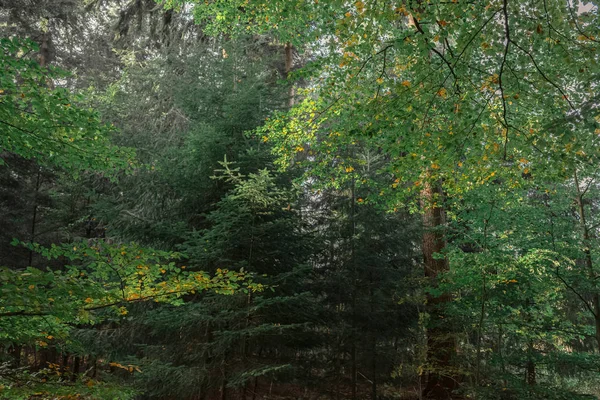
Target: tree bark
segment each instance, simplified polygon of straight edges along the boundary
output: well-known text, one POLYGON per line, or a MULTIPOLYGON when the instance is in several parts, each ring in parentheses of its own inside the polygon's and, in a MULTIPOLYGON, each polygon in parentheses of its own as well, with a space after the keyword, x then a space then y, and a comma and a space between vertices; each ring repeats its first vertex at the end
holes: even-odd
POLYGON ((357 350, 356 341, 357 337, 356 330, 357 314, 356 310, 357 304, 357 284, 358 282, 357 267, 355 256, 355 238, 356 232, 355 209, 355 181, 352 177, 351 196, 351 236, 350 240, 351 248, 352 284, 352 294, 351 300, 352 308, 351 331, 351 400, 357 400, 357 350))
POLYGON ((534 351, 533 342, 529 342, 528 353, 528 359, 526 369, 526 383, 531 386, 537 385, 536 384, 536 367, 535 362, 533 359, 533 355, 534 351))
MULTIPOLYGON (((41 167, 38 167, 36 179, 35 190, 33 199, 33 203, 32 216, 30 228, 30 243, 35 241, 37 221, 38 205, 38 198, 41 185, 41 167)), ((28 261, 28 266, 32 266, 33 258, 33 250, 29 250, 28 261)))
MULTIPOLYGON (((285 52, 285 78, 288 79, 293 66, 293 46, 290 42, 286 43, 284 48, 285 52)), ((295 102, 295 89, 293 84, 291 84, 289 90, 288 105, 290 108, 294 106, 295 102)))
MULTIPOLYGON (((597 276, 594 270, 590 244, 591 235, 587 223, 583 197, 586 192, 581 190, 577 172, 575 170, 574 177, 577 193, 577 203, 581 230, 582 232, 583 243, 584 259, 588 275, 588 279, 592 282, 596 283, 597 276)), ((599 352, 600 350, 600 296, 596 287, 592 294, 592 300, 593 314, 595 322, 595 337, 598 347, 599 352)))
POLYGON ((75 356, 73 359, 73 366, 72 370, 71 381, 75 382, 79 373, 80 373, 80 367, 81 357, 79 356, 75 356))
MULTIPOLYGON (((427 382, 423 394, 426 399, 442 400, 451 399, 451 392, 457 388, 457 381, 452 370, 452 359, 456 351, 456 345, 452 332, 445 319, 444 308, 451 298, 450 294, 445 293, 437 297, 428 295, 427 300, 427 308, 430 318, 429 326, 427 332, 427 357, 429 368, 427 375, 427 382)), ((443 208, 443 193, 439 182, 426 182, 421 193, 421 203, 424 211, 423 216, 423 251, 425 275, 429 280, 432 286, 436 288, 438 275, 449 270, 448 260, 439 256, 446 246, 445 236, 443 230, 445 226, 445 212, 443 208)))
MULTIPOLYGON (((377 400, 377 338, 376 329, 371 322, 370 332, 371 340, 371 373, 372 377, 371 390, 371 400, 377 400)), ((369 291, 370 299, 370 318, 373 319, 375 314, 374 283, 373 275, 372 270, 369 275, 370 279, 369 291)))
POLYGON ((10 352, 11 355, 13 360, 13 365, 15 368, 19 368, 21 363, 21 357, 22 347, 21 345, 13 344, 9 352, 10 352))

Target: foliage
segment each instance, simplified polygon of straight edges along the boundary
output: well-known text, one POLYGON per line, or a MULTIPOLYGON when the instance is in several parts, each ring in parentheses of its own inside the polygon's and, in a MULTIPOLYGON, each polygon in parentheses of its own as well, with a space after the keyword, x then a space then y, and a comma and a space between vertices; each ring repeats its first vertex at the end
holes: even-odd
POLYGON ((82 99, 72 95, 64 88, 55 87, 54 81, 65 78, 65 73, 53 68, 46 69, 28 55, 40 49, 34 42, 3 38, 0 43, 1 49, 0 63, 3 71, 0 82, 2 99, 0 106, 0 122, 2 129, 0 147, 3 152, 9 152, 25 158, 36 158, 39 162, 68 169, 76 178, 84 170, 104 171, 108 176, 114 177, 117 171, 128 168, 133 164, 134 153, 130 150, 111 145, 108 136, 110 128, 101 124, 97 113, 80 104, 82 99))
MULTIPOLYGON (((286 164, 292 154, 301 153, 327 159, 334 149, 364 138, 393 158, 386 168, 399 184, 387 193, 395 202, 418 190, 427 168, 431 181, 443 177, 449 194, 459 193, 491 179, 501 173, 512 177, 524 170, 539 169, 540 173, 565 176, 564 165, 553 160, 574 156, 587 160, 595 159, 594 113, 586 112, 594 101, 593 87, 598 76, 598 58, 594 33, 598 16, 595 12, 576 14, 569 2, 543 2, 531 7, 520 1, 487 3, 431 1, 421 5, 413 4, 394 6, 382 3, 329 1, 326 6, 316 2, 283 0, 275 2, 248 4, 236 1, 212 1, 194 7, 197 19, 215 30, 246 30, 269 31, 286 41, 318 50, 321 56, 305 69, 315 82, 300 104, 283 121, 276 117, 265 129, 277 138, 283 136, 278 152, 286 164), (549 136, 543 123, 568 114, 578 126, 578 134, 567 128, 549 136)), ((166 1, 167 8, 194 1, 166 1)), ((337 169, 343 164, 330 160, 337 169)))
POLYGON ((150 399, 361 398, 589 399, 599 397, 600 339, 598 132, 598 6, 555 0, 443 1, 313 1, 171 0, 30 2, 21 0, 0 5, 1 39, 0 112, 0 266, 0 386, 1 398, 146 398, 150 399))
POLYGON ((25 344, 35 342, 36 346, 45 347, 55 340, 67 340, 73 325, 97 324, 107 319, 119 319, 128 314, 128 307, 136 303, 152 301, 178 305, 183 304, 182 295, 205 290, 213 290, 217 293, 230 294, 238 290, 263 291, 263 284, 253 284, 246 273, 219 269, 212 277, 206 273, 185 271, 186 266, 177 266, 174 260, 180 258, 180 254, 139 247, 134 244, 126 246, 97 242, 93 243, 71 243, 44 249, 35 244, 26 244, 49 259, 64 259, 67 264, 57 269, 49 268, 45 271, 31 266, 21 271, 3 267, 0 273, 3 297, 0 307, 0 324, 3 330, 0 340, 6 344, 25 344))

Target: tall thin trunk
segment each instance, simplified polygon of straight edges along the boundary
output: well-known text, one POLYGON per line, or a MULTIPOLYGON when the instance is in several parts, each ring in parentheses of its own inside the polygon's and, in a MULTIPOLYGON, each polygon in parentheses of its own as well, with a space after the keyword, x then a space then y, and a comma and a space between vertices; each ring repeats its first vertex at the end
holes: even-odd
MULTIPOLYGON (((39 48, 38 61, 41 67, 45 68, 50 60, 50 33, 48 29, 49 20, 47 18, 45 22, 46 23, 39 48)), ((35 238, 37 220, 38 204, 38 198, 41 182, 41 167, 38 167, 34 196, 34 200, 30 233, 30 241, 33 242, 35 238)), ((30 249, 28 257, 28 266, 32 266, 33 256, 33 251, 30 249)), ((51 87, 53 86, 53 82, 49 81, 46 83, 51 87)))
POLYGON ((13 344, 10 350, 10 353, 13 359, 13 365, 16 369, 20 367, 22 346, 21 345, 13 344))
POLYGON ((64 376, 64 374, 68 368, 69 355, 65 352, 64 351, 61 355, 60 366, 60 370, 59 368, 60 375, 64 376))
MULTIPOLYGON (((450 294, 446 293, 439 296, 427 296, 427 305, 430 321, 427 333, 427 357, 429 368, 426 385, 424 391, 424 397, 430 399, 446 399, 451 398, 451 392, 457 388, 457 382, 452 371, 452 359, 456 351, 456 344, 450 328, 445 318, 444 310, 445 306, 451 299, 450 294)), ((421 193, 421 200, 424 211, 423 216, 423 250, 425 274, 432 286, 436 287, 438 275, 449 270, 448 259, 437 256, 447 247, 443 230, 445 226, 445 213, 443 207, 443 193, 439 182, 426 182, 421 193)))
POLYGON ((258 387, 258 378, 257 375, 254 379, 253 390, 252 396, 252 400, 256 400, 257 391, 258 387))
POLYGON ((75 356, 73 360, 73 366, 72 370, 71 381, 75 382, 80 371, 80 367, 81 357, 79 356, 75 356))
MULTIPOLYGON (((377 400, 377 338, 376 331, 372 323, 370 327, 371 345, 371 374, 372 378, 371 393, 372 391, 371 398, 373 400, 377 400)), ((370 320, 373 321, 374 317, 375 308, 374 287, 374 282, 372 270, 369 275, 370 280, 369 285, 370 307, 370 320)))
MULTIPOLYGON (((248 332, 243 338, 242 349, 242 361, 244 366, 247 365, 250 352, 249 347, 249 343, 250 337, 248 332)), ((247 332, 250 325, 251 318, 251 314, 250 310, 252 302, 252 294, 248 292, 246 305, 247 309, 247 313, 246 317, 245 326, 247 332)), ((242 399, 245 400, 247 399, 248 382, 245 382, 242 393, 242 399)))
MULTIPOLYGON (((357 353, 355 338, 353 336, 351 346, 351 400, 357 400, 357 361, 356 357, 357 353)), ((354 326, 353 329, 354 331, 354 326)))
MULTIPOLYGON (((38 197, 41 185, 41 167, 38 167, 37 172, 33 204, 32 216, 30 230, 30 241, 34 243, 36 232, 37 223, 38 205, 38 197)), ((30 250, 28 257, 28 266, 31 266, 33 261, 33 250, 30 250)))
MULTIPOLYGON (((476 385, 478 385, 480 380, 481 360, 482 356, 481 352, 483 333, 483 328, 486 311, 486 271, 484 268, 481 273, 482 277, 481 302, 480 311, 480 316, 477 331, 476 354, 475 372, 474 376, 476 385)), ((495 206, 495 202, 491 202, 490 209, 488 216, 484 220, 484 226, 483 251, 487 251, 488 245, 488 229, 493 213, 495 206)))
POLYGON ((357 273, 357 264, 355 258, 355 238, 356 232, 355 209, 355 181, 353 176, 352 180, 351 193, 351 243, 350 241, 351 247, 352 283, 352 297, 351 301, 352 305, 351 328, 351 396, 352 400, 357 400, 357 362, 356 333, 357 328, 356 325, 357 315, 356 311, 357 285, 358 278, 357 273))
POLYGON ((484 270, 482 273, 482 290, 480 312, 480 316, 477 329, 476 355, 475 372, 475 384, 478 385, 480 381, 481 360, 482 356, 481 352, 483 332, 483 327, 486 310, 486 274, 484 270))
MULTIPOLYGON (((38 60, 41 67, 47 67, 50 57, 50 48, 49 44, 50 40, 50 34, 47 26, 42 35, 42 39, 40 44, 38 60)), ((48 23, 50 21, 45 21, 48 23)))
MULTIPOLYGON (((584 259, 588 275, 588 279, 592 282, 596 283, 597 276, 594 270, 590 244, 591 235, 587 223, 583 197, 586 192, 581 190, 577 172, 575 171, 574 176, 577 193, 577 201, 580 224, 583 239, 584 259)), ((593 314, 595 322, 595 337, 598 345, 598 349, 600 352, 600 296, 596 287, 592 294, 592 300, 593 314)))
POLYGON ((528 348, 528 357, 526 369, 526 383, 531 386, 534 386, 536 383, 536 367, 534 359, 533 361, 533 356, 534 350, 532 341, 530 341, 528 348))
POLYGON ((226 400, 227 396, 227 386, 226 388, 227 381, 224 375, 221 386, 221 400, 226 400))
MULTIPOLYGON (((285 78, 288 79, 293 66, 293 45, 289 42, 284 45, 285 55, 285 78)), ((295 88, 293 84, 291 84, 289 89, 288 98, 288 106, 293 107, 295 103, 295 88)))

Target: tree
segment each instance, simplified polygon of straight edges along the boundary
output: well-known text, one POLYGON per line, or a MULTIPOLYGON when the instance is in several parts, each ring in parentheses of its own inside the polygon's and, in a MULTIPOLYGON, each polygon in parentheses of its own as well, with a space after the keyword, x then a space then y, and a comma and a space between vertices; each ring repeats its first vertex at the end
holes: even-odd
MULTIPOLYGON (((403 184, 394 197, 399 202, 430 184, 432 191, 454 196, 503 171, 516 171, 522 159, 553 171, 560 153, 576 138, 568 131, 554 136, 541 131, 539 121, 568 113, 580 113, 593 92, 598 60, 595 45, 597 14, 576 11, 569 2, 546 2, 526 7, 519 1, 506 1, 492 5, 441 1, 400 5, 330 2, 324 8, 321 4, 282 0, 264 5, 227 1, 211 2, 194 7, 196 18, 216 30, 234 33, 239 30, 270 32, 296 45, 319 46, 324 57, 310 71, 315 78, 314 100, 310 93, 283 124, 277 122, 268 128, 276 137, 283 136, 279 150, 285 162, 308 147, 315 154, 325 153, 337 138, 323 132, 339 132, 350 140, 369 136, 371 144, 396 158, 388 167, 403 184)), ((442 199, 428 199, 434 214, 442 199)), ((167 7, 195 2, 165 1, 167 7)), ((444 248, 442 243, 432 249, 437 253, 444 248)))
POLYGON ((39 49, 34 43, 21 41, 17 39, 1 39, 2 56, 0 60, 4 72, 1 77, 2 93, 3 100, 0 109, 0 122, 3 134, 0 144, 3 152, 9 152, 24 158, 36 158, 39 162, 70 169, 75 176, 87 169, 103 170, 110 174, 129 167, 133 162, 133 154, 130 150, 110 145, 108 139, 110 127, 102 125, 96 113, 81 106, 81 98, 71 95, 65 88, 53 87, 52 80, 62 78, 65 74, 53 68, 48 70, 33 59, 27 57, 31 52, 39 49))
MULTIPOLYGON (((104 174, 113 179, 125 169, 130 169, 134 162, 133 152, 129 149, 112 145, 108 135, 112 129, 101 123, 96 112, 77 105, 79 99, 74 97, 64 88, 53 88, 52 79, 57 79, 56 70, 46 68, 28 57, 28 52, 35 51, 37 47, 30 42, 2 39, 3 50, 1 57, 5 73, 0 77, 3 89, 3 100, 0 106, 0 116, 4 134, 1 139, 3 168, 7 168, 4 162, 35 158, 38 164, 33 213, 30 233, 23 244, 29 255, 27 264, 11 259, 5 261, 16 262, 1 269, 0 277, 3 293, 0 309, 0 323, 3 327, 1 340, 6 347, 11 346, 17 363, 20 359, 21 345, 35 346, 37 359, 37 349, 48 347, 48 341, 56 338, 68 343, 70 330, 75 325, 92 324, 112 317, 102 310, 118 310, 113 316, 127 314, 126 304, 150 301, 179 303, 178 298, 187 293, 210 288, 225 294, 233 292, 239 288, 237 281, 245 280, 246 273, 221 270, 211 277, 202 272, 190 273, 182 270, 173 262, 162 263, 166 259, 179 258, 178 254, 129 245, 107 243, 101 240, 71 241, 45 247, 35 243, 37 218, 43 167, 48 166, 75 179, 84 173, 104 174), (32 266, 32 253, 38 253, 48 260, 45 264, 32 266)), ((30 379, 22 373, 8 376, 9 388, 8 395, 19 395, 23 390, 20 380, 30 379)), ((47 353, 40 352, 40 359, 34 367, 46 369, 47 353)), ((80 359, 76 356, 73 367, 75 379, 80 359)), ((18 239, 13 239, 13 245, 22 244, 18 239)), ((13 168, 8 175, 12 177, 17 169, 13 168)), ((46 382, 35 378, 37 384, 46 382)), ((250 285, 248 289, 263 287, 250 285)), ((35 391, 36 386, 28 389, 35 391)))

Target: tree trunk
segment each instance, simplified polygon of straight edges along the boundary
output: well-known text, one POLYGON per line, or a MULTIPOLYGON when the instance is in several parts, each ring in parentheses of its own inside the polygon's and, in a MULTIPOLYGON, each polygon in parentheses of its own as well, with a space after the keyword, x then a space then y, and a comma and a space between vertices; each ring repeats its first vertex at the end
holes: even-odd
MULTIPOLYGON (((584 259, 588 275, 588 279, 595 284, 597 276, 594 270, 590 244, 591 246, 590 240, 591 238, 589 229, 587 223, 583 197, 586 192, 581 190, 577 173, 575 170, 574 177, 577 193, 577 202, 580 224, 583 240, 584 259)), ((595 286, 592 296, 592 300, 593 314, 595 322, 595 337, 598 347, 599 352, 600 350, 600 296, 596 287, 595 286)))
MULTIPOLYGON (((288 79, 293 65, 293 46, 290 42, 286 43, 284 48, 285 52, 285 78, 288 79)), ((295 102, 295 89, 293 84, 291 84, 289 90, 288 105, 290 108, 294 106, 295 102)))
POLYGON ((220 390, 221 392, 220 400, 226 400, 227 398, 227 381, 225 375, 224 374, 222 381, 220 390))
MULTIPOLYGON (((439 400, 451 398, 452 391, 458 387, 451 365, 453 357, 456 351, 456 344, 450 328, 445 318, 444 309, 446 304, 451 298, 450 294, 445 293, 437 297, 427 295, 427 309, 430 319, 427 335, 427 358, 429 366, 426 385, 423 394, 425 398, 439 400)), ((439 274, 448 271, 449 267, 447 259, 438 256, 444 249, 446 245, 443 229, 445 225, 445 214, 442 203, 443 197, 440 183, 432 183, 426 182, 421 193, 421 201, 423 209, 423 250, 425 274, 433 287, 437 286, 437 278, 439 274)))
POLYGON ((352 282, 352 295, 351 302, 352 306, 351 329, 351 400, 357 400, 357 362, 356 333, 357 329, 356 325, 357 317, 356 309, 357 305, 357 285, 358 281, 357 270, 357 266, 355 256, 355 237, 356 233, 355 210, 355 181, 352 177, 351 196, 351 236, 350 240, 351 250, 352 282))
POLYGON ((253 390, 252 396, 252 400, 256 400, 256 398, 258 387, 258 378, 257 375, 254 379, 253 390))
POLYGON ((528 359, 526 369, 526 383, 531 386, 534 386, 536 383, 536 367, 535 362, 533 359, 533 354, 534 350, 532 341, 529 343, 528 354, 528 359))
POLYGON ((12 357, 13 361, 13 365, 15 368, 19 368, 21 363, 21 355, 22 347, 21 345, 13 344, 10 350, 10 353, 12 357))
POLYGON ((377 352, 376 350, 377 346, 377 342, 376 335, 372 333, 372 349, 371 354, 372 359, 371 372, 372 378, 371 393, 372 391, 371 400, 377 400, 377 352))
MULTIPOLYGON (((32 216, 30 228, 30 243, 35 241, 37 221, 38 203, 38 197, 41 186, 41 167, 38 167, 33 202, 32 216)), ((28 261, 28 266, 32 266, 33 258, 33 250, 29 250, 28 261)))
POLYGON ((81 357, 79 356, 75 356, 73 360, 73 366, 72 370, 71 381, 75 382, 80 371, 80 367, 81 357))
POLYGON ((374 319, 375 311, 374 284, 373 274, 372 269, 369 274, 369 294, 370 314, 371 322, 370 326, 371 346, 371 372, 372 378, 371 393, 372 391, 371 398, 373 400, 377 400, 377 334, 376 327, 374 327, 372 322, 374 319))

